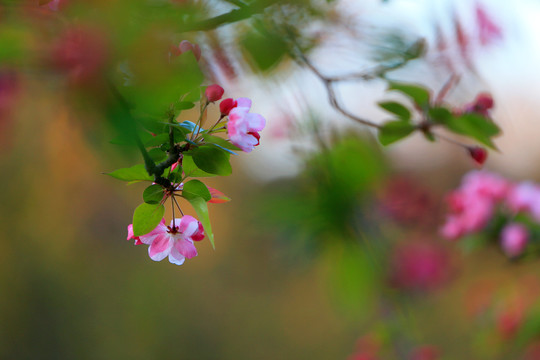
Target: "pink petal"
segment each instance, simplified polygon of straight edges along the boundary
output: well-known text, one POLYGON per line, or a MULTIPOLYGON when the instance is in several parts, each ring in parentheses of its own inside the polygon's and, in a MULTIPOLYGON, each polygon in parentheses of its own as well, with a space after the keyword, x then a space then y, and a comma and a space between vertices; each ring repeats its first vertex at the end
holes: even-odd
POLYGON ((184 237, 190 237, 197 231, 198 227, 198 220, 193 217, 189 215, 186 215, 182 217, 178 223, 178 230, 183 236, 184 237))
POLYGON ((191 239, 194 241, 201 241, 204 239, 205 235, 203 226, 199 221, 197 230, 191 237, 191 239))
POLYGON ((149 255, 152 260, 156 261, 160 261, 169 255, 173 242, 171 238, 167 233, 162 235, 158 235, 154 240, 149 247, 149 255))
POLYGON ((172 247, 171 252, 169 255, 169 261, 174 264, 178 265, 182 265, 185 261, 185 257, 178 252, 175 247, 172 247))
POLYGON ((264 129, 266 122, 265 118, 259 114, 254 113, 251 113, 247 114, 246 118, 248 122, 248 130, 251 131, 260 131, 264 129))
POLYGON ((142 243, 150 245, 158 235, 167 233, 167 228, 165 224, 165 219, 163 218, 156 228, 147 234, 140 236, 139 238, 142 243))
POLYGON ((250 109, 252 104, 252 101, 248 98, 247 98, 241 97, 243 98, 239 98, 235 101, 237 102, 237 107, 242 108, 246 108, 250 109))
POLYGON ((198 254, 196 248, 192 242, 193 241, 181 239, 174 244, 174 246, 178 252, 184 256, 188 259, 195 257, 198 254))

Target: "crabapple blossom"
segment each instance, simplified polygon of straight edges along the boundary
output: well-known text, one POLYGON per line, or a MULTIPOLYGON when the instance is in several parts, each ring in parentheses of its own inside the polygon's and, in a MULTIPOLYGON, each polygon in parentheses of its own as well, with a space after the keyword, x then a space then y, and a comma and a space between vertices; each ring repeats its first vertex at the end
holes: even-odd
POLYGON ((524 225, 517 223, 511 223, 504 228, 501 233, 501 246, 503 251, 507 256, 512 257, 516 257, 522 254, 526 247, 528 242, 529 236, 528 230, 524 225))
POLYGON ((231 143, 238 147, 245 152, 251 152, 255 146, 259 145, 259 141, 260 135, 257 133, 264 128, 266 123, 265 119, 260 114, 250 113, 249 112, 251 105, 251 100, 247 98, 240 98, 236 100, 237 104, 229 113, 229 120, 227 126, 228 133, 231 143))
POLYGON ((540 222, 540 187, 536 184, 526 181, 528 182, 522 182, 511 188, 506 198, 506 202, 509 209, 514 212, 530 212, 534 219, 540 222))
POLYGON ((148 234, 137 237, 133 237, 132 225, 128 226, 128 240, 133 239, 142 243, 149 245, 149 255, 152 260, 156 261, 160 261, 168 256, 170 262, 177 265, 182 265, 186 258, 189 259, 197 256, 197 251, 193 243, 195 241, 201 241, 205 237, 203 226, 198 220, 191 216, 186 215, 181 218, 172 219, 170 226, 166 226, 163 218, 157 227, 148 234))

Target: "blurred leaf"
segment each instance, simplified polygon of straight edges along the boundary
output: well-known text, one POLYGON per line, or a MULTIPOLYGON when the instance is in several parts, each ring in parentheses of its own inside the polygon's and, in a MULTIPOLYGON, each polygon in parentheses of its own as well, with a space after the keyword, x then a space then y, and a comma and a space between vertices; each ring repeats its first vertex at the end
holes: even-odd
POLYGON ((225 139, 220 137, 207 134, 203 134, 203 137, 207 143, 210 143, 218 145, 223 148, 233 150, 237 150, 237 151, 241 150, 241 149, 234 145, 229 141, 225 139))
POLYGON ((153 136, 144 143, 145 147, 152 147, 159 146, 165 143, 169 143, 169 135, 165 133, 164 133, 153 136))
POLYGON ((420 107, 420 108, 424 108, 429 105, 430 97, 429 90, 421 86, 409 84, 394 82, 389 82, 389 90, 395 90, 400 92, 406 95, 412 99, 416 105, 420 107))
POLYGON ((451 112, 447 108, 441 107, 439 107, 429 108, 428 113, 430 120, 436 123, 442 124, 446 124, 453 116, 451 112))
POLYGON ((500 130, 496 124, 481 115, 473 113, 468 113, 457 117, 453 117, 446 122, 446 127, 453 132, 471 137, 477 140, 487 146, 493 149, 496 149, 490 138, 499 134, 500 130))
POLYGON ((139 236, 144 235, 150 232, 155 229, 162 219, 164 214, 165 210, 164 206, 158 204, 154 205, 143 203, 136 208, 133 217, 133 232, 134 236, 139 236))
POLYGON ((162 150, 158 148, 153 148, 148 151, 149 156, 151 157, 154 162, 160 162, 166 159, 167 158, 167 154, 162 150))
POLYGON ((153 177, 148 174, 143 164, 139 164, 128 168, 124 168, 116 170, 110 173, 105 173, 105 174, 113 177, 120 180, 127 181, 154 181, 153 177))
POLYGON ((232 172, 232 168, 229 162, 229 155, 222 150, 214 147, 205 145, 196 148, 192 150, 192 155, 194 163, 196 164, 198 168, 208 173, 224 176, 230 175, 232 172))
POLYGON ((196 106, 195 105, 193 102, 182 101, 175 103, 175 109, 180 110, 185 110, 190 109, 196 106))
POLYGON ((203 198, 199 196, 195 196, 191 197, 188 195, 187 199, 193 207, 197 214, 200 222, 203 224, 204 230, 210 241, 213 248, 215 249, 214 238, 209 217, 207 202, 203 198))
POLYGON ((384 124, 379 130, 378 137, 381 144, 385 146, 402 139, 406 137, 416 130, 415 126, 407 122, 403 121, 392 121, 384 124))
POLYGON ((252 30, 246 34, 242 42, 242 44, 259 70, 266 71, 276 66, 281 60, 287 52, 288 49, 286 44, 282 37, 270 33, 264 30, 260 31, 252 30))
POLYGON ((382 102, 378 103, 379 106, 385 110, 391 113, 396 115, 401 119, 405 121, 409 121, 411 117, 411 113, 408 108, 401 104, 396 102, 389 101, 387 102, 382 102))
POLYGON ((145 203, 150 204, 157 204, 159 203, 163 200, 164 194, 163 188, 160 185, 154 184, 146 188, 143 193, 143 199, 145 203))
POLYGON ((207 201, 211 200, 211 195, 206 185, 198 180, 191 180, 184 184, 182 194, 185 198, 200 197, 207 201))

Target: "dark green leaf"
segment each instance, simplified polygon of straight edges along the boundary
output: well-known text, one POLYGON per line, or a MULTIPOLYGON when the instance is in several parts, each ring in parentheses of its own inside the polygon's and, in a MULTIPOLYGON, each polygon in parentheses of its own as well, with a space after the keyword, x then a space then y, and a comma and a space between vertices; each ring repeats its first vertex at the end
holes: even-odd
POLYGON ((212 174, 205 172, 197 167, 191 155, 184 154, 182 165, 182 167, 187 178, 188 177, 212 177, 217 175, 213 174, 212 174))
POLYGON ((202 224, 205 232, 209 239, 211 243, 213 248, 215 249, 214 238, 209 217, 207 202, 202 198, 198 196, 186 198, 190 203, 192 205, 198 216, 199 220, 202 224))
POLYGON ((149 156, 151 157, 153 161, 158 162, 160 162, 166 159, 167 158, 167 154, 162 150, 158 148, 153 148, 148 151, 149 156))
POLYGON ((396 115, 401 119, 406 121, 410 120, 411 116, 411 113, 408 108, 401 104, 396 102, 389 101, 387 102, 382 102, 378 103, 379 106, 385 110, 396 115))
POLYGON ((206 185, 198 180, 191 180, 184 184, 182 195, 188 199, 194 197, 200 197, 207 201, 211 200, 211 195, 206 185))
POLYGON ((446 123, 446 127, 450 130, 456 133, 468 136, 477 140, 490 148, 495 149, 495 147, 491 140, 492 137, 499 134, 500 130, 496 124, 481 115, 472 113, 468 113, 457 117, 453 117, 446 123))
POLYGON ((144 190, 143 195, 143 199, 145 203, 150 204, 156 204, 160 203, 163 199, 164 195, 163 189, 160 185, 154 184, 155 185, 151 185, 144 190))
POLYGON ((222 150, 212 146, 203 146, 193 149, 192 156, 194 162, 198 168, 208 173, 224 176, 230 175, 232 172, 232 168, 229 162, 229 155, 222 150))
POLYGON ((169 135, 166 133, 161 133, 147 140, 144 144, 147 147, 156 147, 169 142, 169 135))
POLYGON ((389 90, 395 90, 400 92, 410 97, 419 107, 423 108, 429 105, 430 96, 429 92, 426 88, 416 85, 394 82, 389 82, 389 90))
POLYGON ((143 203, 136 208, 133 217, 133 236, 139 236, 144 235, 152 231, 159 224, 163 217, 165 210, 164 206, 158 204, 154 205, 143 203))
POLYGON ((414 125, 404 121, 392 121, 384 124, 379 130, 378 138, 382 145, 387 145, 402 139, 412 133, 416 129, 414 125))
POLYGON ((177 172, 173 172, 169 174, 168 179, 173 183, 178 184, 182 182, 183 178, 182 174, 177 172))
POLYGON ((124 168, 116 170, 110 173, 105 173, 108 175, 120 180, 125 181, 154 181, 153 177, 148 174, 143 164, 139 164, 128 168, 124 168))
POLYGON ((449 121, 450 121, 453 116, 451 112, 447 108, 441 107, 436 107, 428 110, 428 113, 430 120, 436 123, 441 124, 445 124, 449 121))

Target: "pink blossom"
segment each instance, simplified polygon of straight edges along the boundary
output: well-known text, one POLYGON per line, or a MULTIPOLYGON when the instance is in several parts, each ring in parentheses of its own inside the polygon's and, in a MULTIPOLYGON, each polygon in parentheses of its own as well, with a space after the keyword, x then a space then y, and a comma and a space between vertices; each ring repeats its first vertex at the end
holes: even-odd
POLYGON ((128 226, 128 239, 134 239, 143 243, 149 245, 149 255, 152 260, 156 261, 160 261, 168 256, 170 262, 177 265, 182 265, 186 258, 189 259, 197 256, 197 251, 193 243, 195 241, 202 241, 205 235, 202 224, 192 216, 186 215, 181 218, 174 219, 169 226, 166 226, 163 218, 157 227, 148 234, 137 237, 133 237, 132 225, 128 226))
POLYGON ((135 240, 134 246, 135 245, 139 245, 143 244, 140 239, 139 237, 135 237, 133 231, 133 225, 131 224, 129 225, 128 226, 128 231, 127 240, 135 240))
POLYGON ((212 102, 220 100, 224 93, 224 89, 220 86, 216 84, 215 84, 208 86, 205 91, 205 95, 209 102, 212 102))
POLYGON ((540 221, 540 188, 537 184, 530 182, 521 182, 510 189, 506 199, 507 204, 510 210, 517 213, 521 211, 528 212, 538 221, 540 221))
POLYGON ((528 243, 529 235, 527 228, 523 225, 518 223, 511 223, 504 228, 501 233, 501 246, 503 251, 507 256, 511 257, 515 257, 521 255, 525 249, 528 243))
POLYGON ((259 140, 260 136, 258 132, 264 128, 266 123, 265 119, 261 115, 249 112, 251 105, 251 100, 247 98, 240 98, 236 100, 238 106, 229 111, 229 120, 227 126, 228 133, 231 143, 238 147, 245 152, 251 152, 255 146, 259 145, 259 140))

